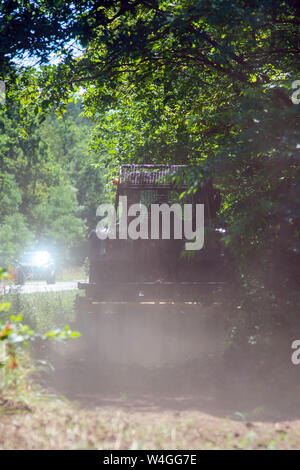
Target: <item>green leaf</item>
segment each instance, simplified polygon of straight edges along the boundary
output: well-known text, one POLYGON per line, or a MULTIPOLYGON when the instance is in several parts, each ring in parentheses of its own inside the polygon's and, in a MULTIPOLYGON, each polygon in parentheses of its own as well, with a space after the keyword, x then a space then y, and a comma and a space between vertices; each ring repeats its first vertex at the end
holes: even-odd
POLYGON ((73 338, 76 338, 81 336, 80 332, 76 331, 72 332, 70 336, 73 338))

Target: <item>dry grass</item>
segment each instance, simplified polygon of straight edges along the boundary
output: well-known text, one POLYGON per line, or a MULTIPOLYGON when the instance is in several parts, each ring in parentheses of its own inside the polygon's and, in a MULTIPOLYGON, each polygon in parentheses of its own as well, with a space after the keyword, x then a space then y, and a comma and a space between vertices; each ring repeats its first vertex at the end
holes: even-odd
POLYGON ((11 395, 6 401, 0 398, 0 449, 179 449, 295 449, 300 447, 300 421, 276 423, 242 422, 218 418, 196 411, 166 412, 125 410, 117 407, 84 409, 75 404, 56 397, 47 396, 31 389, 27 391, 27 401, 19 401, 11 395))

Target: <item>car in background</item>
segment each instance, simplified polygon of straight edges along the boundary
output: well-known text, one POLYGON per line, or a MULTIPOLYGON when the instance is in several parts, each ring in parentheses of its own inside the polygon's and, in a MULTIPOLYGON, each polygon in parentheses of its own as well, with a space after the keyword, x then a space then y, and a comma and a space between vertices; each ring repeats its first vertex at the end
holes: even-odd
POLYGON ((27 251, 23 255, 17 263, 15 274, 15 284, 19 285, 23 285, 26 280, 45 280, 49 284, 54 284, 56 277, 55 264, 54 260, 51 255, 48 251, 27 251))

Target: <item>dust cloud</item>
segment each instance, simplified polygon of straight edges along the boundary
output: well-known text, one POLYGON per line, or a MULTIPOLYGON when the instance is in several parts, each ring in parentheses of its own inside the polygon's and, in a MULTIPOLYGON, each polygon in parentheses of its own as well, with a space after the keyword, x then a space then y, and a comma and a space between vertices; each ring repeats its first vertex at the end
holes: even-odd
POLYGON ((296 367, 291 364, 289 338, 281 335, 281 347, 273 361, 266 360, 260 352, 250 347, 235 350, 229 343, 229 326, 224 319, 221 302, 208 307, 198 304, 173 305, 169 304, 103 304, 100 311, 81 316, 77 325, 82 333, 81 338, 62 345, 47 345, 38 351, 37 357, 43 356, 49 366, 39 373, 38 380, 43 387, 55 393, 77 401, 84 407, 100 407, 115 406, 122 408, 147 411, 160 410, 199 410, 216 416, 246 419, 276 421, 300 417, 300 377, 296 367))

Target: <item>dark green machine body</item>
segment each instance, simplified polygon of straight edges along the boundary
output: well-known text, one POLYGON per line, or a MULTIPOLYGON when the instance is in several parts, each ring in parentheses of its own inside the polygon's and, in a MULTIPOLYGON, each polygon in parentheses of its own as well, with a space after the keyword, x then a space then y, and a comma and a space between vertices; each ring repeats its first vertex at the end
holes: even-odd
POLYGON ((191 196, 180 199, 180 194, 185 190, 184 183, 176 184, 170 179, 189 167, 181 166, 172 166, 133 165, 121 167, 120 176, 116 197, 116 209, 118 209, 120 197, 127 196, 128 205, 141 202, 149 209, 148 223, 150 232, 150 208, 153 203, 171 205, 175 203, 204 204, 205 218, 205 241, 204 246, 201 250, 189 251, 185 249, 185 240, 174 239, 172 231, 172 213, 171 217, 171 232, 170 239, 140 239, 134 240, 112 239, 100 240, 97 236, 96 230, 91 233, 89 239, 89 255, 90 265, 89 282, 85 284, 79 284, 80 289, 86 289, 87 297, 93 301, 114 301, 169 300, 194 301, 202 294, 206 287, 210 289, 216 284, 224 282, 227 276, 226 258, 221 240, 222 232, 213 225, 217 210, 221 207, 219 192, 213 188, 211 182, 204 184, 191 196))
MULTIPOLYGON (((85 295, 78 295, 76 302, 79 322, 78 327, 84 330, 89 326, 89 342, 95 336, 94 344, 101 346, 99 354, 111 357, 118 351, 118 358, 124 360, 126 347, 131 347, 131 357, 140 359, 145 350, 155 356, 161 350, 167 358, 166 350, 175 348, 177 358, 186 358, 193 344, 199 346, 197 332, 198 325, 203 324, 203 314, 199 315, 200 304, 216 303, 222 294, 231 268, 221 242, 223 230, 214 226, 216 214, 220 207, 220 195, 210 182, 202 183, 192 195, 180 196, 187 188, 185 176, 191 168, 184 166, 123 165, 120 170, 120 176, 117 186, 115 208, 118 215, 121 197, 126 195, 128 208, 131 204, 141 203, 150 210, 151 204, 192 204, 194 217, 196 204, 204 204, 205 228, 204 246, 201 250, 189 251, 185 249, 185 239, 174 239, 173 220, 171 216, 170 239, 163 239, 160 230, 158 239, 112 239, 99 240, 95 229, 89 236, 89 260, 90 264, 89 279, 87 283, 79 283, 79 288, 85 291, 85 295)), ((148 214, 149 233, 152 218, 148 214)))

